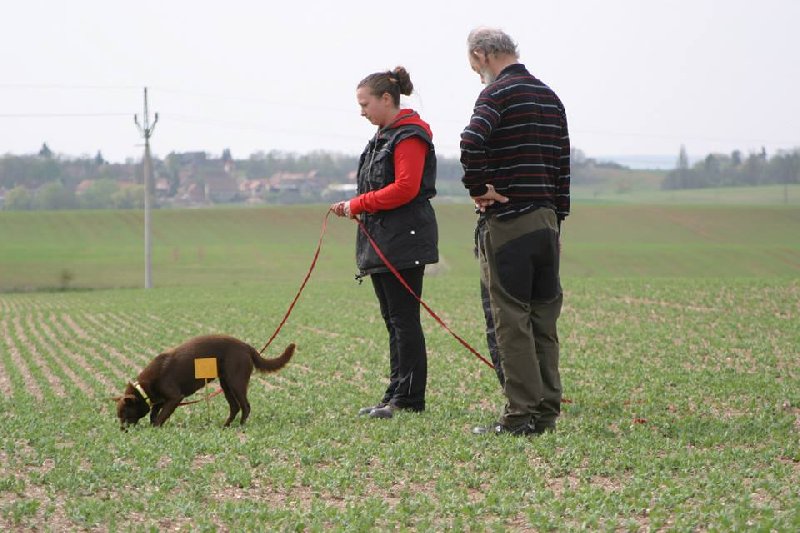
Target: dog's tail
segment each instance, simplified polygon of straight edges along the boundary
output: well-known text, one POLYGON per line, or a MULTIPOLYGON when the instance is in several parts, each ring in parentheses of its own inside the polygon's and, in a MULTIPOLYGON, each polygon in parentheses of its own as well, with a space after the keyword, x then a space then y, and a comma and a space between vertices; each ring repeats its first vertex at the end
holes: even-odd
POLYGON ((275 358, 265 358, 260 355, 257 350, 253 349, 251 353, 251 357, 255 367, 262 372, 274 372, 284 367, 293 356, 295 349, 295 344, 291 342, 284 351, 283 354, 275 358))

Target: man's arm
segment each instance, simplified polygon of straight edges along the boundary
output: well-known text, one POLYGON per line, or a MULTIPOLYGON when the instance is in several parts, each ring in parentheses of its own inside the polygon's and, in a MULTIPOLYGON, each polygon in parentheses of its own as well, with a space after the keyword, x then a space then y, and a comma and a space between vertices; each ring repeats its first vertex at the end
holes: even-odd
POLYGON ((561 152, 559 164, 559 171, 556 183, 556 208, 559 224, 566 218, 570 211, 570 157, 571 153, 566 114, 562 109, 562 136, 560 140, 561 152))
POLYGON ((486 186, 490 178, 487 174, 487 141, 499 122, 500 114, 496 103, 484 89, 476 104, 469 125, 462 133, 460 146, 461 150, 461 161, 464 171, 463 184, 470 192, 470 196, 477 197, 486 194, 487 190, 486 186))

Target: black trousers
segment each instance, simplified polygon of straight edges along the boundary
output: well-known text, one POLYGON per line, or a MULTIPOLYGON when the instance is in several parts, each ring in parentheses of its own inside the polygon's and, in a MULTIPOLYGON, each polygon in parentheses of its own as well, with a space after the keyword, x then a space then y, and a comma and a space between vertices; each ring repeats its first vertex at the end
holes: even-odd
MULTIPOLYGON (((371 280, 380 305, 381 314, 384 320, 389 336, 390 380, 382 401, 400 407, 420 411, 425 409, 425 395, 427 376, 427 358, 425 340, 420 321, 420 303, 408 291, 391 272, 371 274, 371 280)), ((400 273, 418 297, 422 297, 424 266, 401 270, 400 273)))

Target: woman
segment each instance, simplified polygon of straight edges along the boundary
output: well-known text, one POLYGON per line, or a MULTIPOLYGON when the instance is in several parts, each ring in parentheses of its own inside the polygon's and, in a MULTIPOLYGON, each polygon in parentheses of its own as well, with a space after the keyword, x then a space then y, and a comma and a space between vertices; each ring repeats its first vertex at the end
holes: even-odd
MULTIPOLYGON (((358 172, 358 195, 350 200, 333 204, 330 209, 338 216, 354 218, 359 217, 370 235, 388 260, 399 272, 417 296, 421 297, 425 265, 438 262, 438 228, 430 199, 435 196, 436 160, 430 128, 413 109, 400 109, 400 95, 411 95, 413 85, 405 68, 398 67, 393 70, 370 74, 358 84, 356 95, 363 116, 379 128, 360 157, 358 172)), ((357 234, 356 257, 361 276, 370 276, 389 335, 390 381, 381 401, 374 406, 362 408, 358 414, 378 418, 391 418, 396 410, 424 411, 425 407, 425 393, 427 377, 427 359, 424 335, 421 327, 419 302, 388 269, 360 230, 357 234)))

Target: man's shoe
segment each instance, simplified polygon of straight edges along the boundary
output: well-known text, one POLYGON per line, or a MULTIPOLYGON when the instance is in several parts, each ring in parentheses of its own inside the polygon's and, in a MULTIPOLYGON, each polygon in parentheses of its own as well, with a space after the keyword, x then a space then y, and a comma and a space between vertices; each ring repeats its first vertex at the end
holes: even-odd
POLYGON ((491 433, 496 433, 502 427, 500 423, 495 423, 488 426, 476 426, 472 428, 472 433, 476 435, 481 435, 491 433))
POLYGON ((555 424, 535 424, 533 427, 533 433, 537 435, 548 433, 552 433, 556 431, 556 427, 555 424))
POLYGON ((500 435, 529 436, 537 434, 533 425, 526 424, 513 428, 505 426, 498 422, 497 422, 489 426, 477 426, 472 429, 472 433, 477 435, 490 434, 500 435))
POLYGON ((360 416, 369 415, 373 410, 383 408, 388 404, 381 402, 376 405, 362 408, 358 411, 358 415, 360 416))

